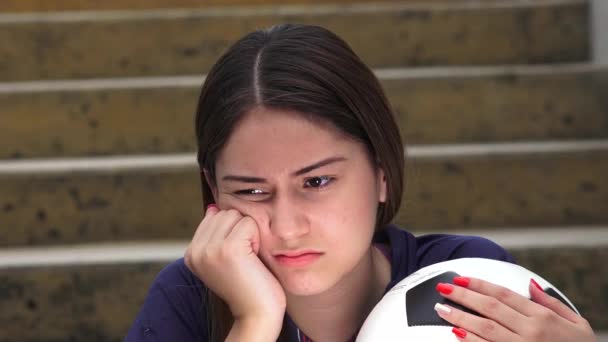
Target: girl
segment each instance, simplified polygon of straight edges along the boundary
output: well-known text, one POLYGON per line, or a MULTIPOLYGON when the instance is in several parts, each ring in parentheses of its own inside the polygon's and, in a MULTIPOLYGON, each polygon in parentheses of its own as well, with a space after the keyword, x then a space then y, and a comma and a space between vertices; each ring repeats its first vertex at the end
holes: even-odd
MULTIPOLYGON (((203 197, 207 210, 183 258, 166 267, 157 277, 125 341, 353 341, 366 316, 389 288, 411 273, 430 264, 461 257, 480 257, 514 261, 504 249, 483 238, 446 235, 415 236, 389 223, 399 208, 403 191, 404 151, 391 108, 374 74, 338 36, 318 26, 284 25, 248 34, 226 52, 208 74, 199 99, 196 124, 203 197)), ((436 288, 442 295, 482 314, 478 317, 450 307, 438 306, 437 315, 454 326, 454 334, 466 341, 595 341, 594 333, 586 321, 530 283, 532 301, 493 284, 472 278, 457 278, 454 284, 441 284, 436 288)))

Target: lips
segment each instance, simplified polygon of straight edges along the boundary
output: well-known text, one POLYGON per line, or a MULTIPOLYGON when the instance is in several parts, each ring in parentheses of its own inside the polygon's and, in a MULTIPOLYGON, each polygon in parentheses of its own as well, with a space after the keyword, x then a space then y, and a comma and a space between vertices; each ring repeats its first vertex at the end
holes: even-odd
POLYGON ((287 252, 275 255, 275 259, 277 260, 279 264, 286 266, 296 267, 300 267, 305 266, 311 264, 320 258, 322 254, 318 252, 314 251, 297 251, 295 252, 287 252))

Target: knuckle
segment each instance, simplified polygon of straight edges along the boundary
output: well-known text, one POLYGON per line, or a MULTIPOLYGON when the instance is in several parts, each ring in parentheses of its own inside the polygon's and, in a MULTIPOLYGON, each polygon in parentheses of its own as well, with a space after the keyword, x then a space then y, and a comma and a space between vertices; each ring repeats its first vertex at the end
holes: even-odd
POLYGON ((192 245, 189 245, 185 252, 184 257, 185 262, 188 264, 192 264, 195 258, 194 257, 195 250, 192 245))
POLYGON ((234 248, 231 243, 230 245, 229 243, 224 243, 219 249, 216 254, 216 258, 224 262, 229 261, 233 258, 235 254, 234 248))
POLYGON ((254 219, 250 216, 243 216, 242 220, 245 221, 250 222, 254 222, 254 219))
POLYGON ((584 328, 588 329, 592 329, 591 325, 588 320, 580 316, 578 316, 578 323, 582 325, 584 328))
POLYGON ((481 324, 480 329, 480 331, 482 336, 493 336, 497 329, 497 324, 492 321, 486 320, 481 324))
POLYGON ((579 316, 581 318, 579 322, 576 324, 580 324, 582 331, 586 331, 588 333, 592 335, 594 335, 593 327, 591 325, 588 320, 585 319, 579 316))
POLYGON ((545 339, 547 332, 546 334, 546 329, 543 329, 541 325, 535 325, 530 328, 528 339, 528 340, 533 341, 541 341, 545 339))
POLYGON ((192 255, 189 247, 188 249, 184 255, 184 262, 187 267, 191 269, 192 263, 192 255))
POLYGON ((239 219, 241 216, 240 212, 239 212, 235 209, 228 209, 225 214, 228 218, 233 219, 239 219))
POLYGON ((504 288, 502 288, 498 290, 495 297, 500 301, 504 303, 509 301, 513 296, 513 292, 511 290, 504 288))
POLYGON ((547 328, 557 323, 557 317, 555 313, 548 309, 546 310, 542 310, 535 318, 532 324, 530 324, 527 333, 528 340, 535 341, 540 341, 544 340, 548 337, 547 328))
POLYGON ((465 313, 457 309, 455 311, 454 309, 450 315, 450 323, 451 323, 457 326, 462 326, 466 325, 467 321, 467 318, 465 313))
POLYGON ((483 312, 488 313, 494 312, 498 310, 501 303, 498 299, 491 297, 483 304, 482 308, 483 312))
POLYGON ((184 255, 184 262, 188 269, 189 269, 193 272, 197 272, 199 268, 201 263, 204 261, 200 256, 200 255, 195 249, 190 246, 184 255))
POLYGON ((545 324, 549 324, 555 321, 556 321, 557 316, 556 315, 552 310, 548 309, 545 309, 540 312, 539 316, 538 316, 540 321, 545 324))
POLYGON ((245 216, 241 219, 240 224, 244 225, 248 225, 255 224, 255 220, 251 217, 249 216, 245 216))
POLYGON ((217 259, 220 254, 221 250, 221 247, 213 246, 209 246, 200 251, 200 259, 207 261, 213 262, 216 258, 217 259))

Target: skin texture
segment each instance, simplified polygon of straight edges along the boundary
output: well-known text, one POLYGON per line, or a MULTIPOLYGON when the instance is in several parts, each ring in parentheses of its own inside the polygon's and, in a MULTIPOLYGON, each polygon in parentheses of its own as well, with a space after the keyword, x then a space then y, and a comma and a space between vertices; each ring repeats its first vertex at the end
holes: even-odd
POLYGON ((481 341, 513 342, 536 341, 553 341, 557 342, 578 341, 598 341, 589 324, 583 317, 579 316, 558 300, 546 294, 531 281, 529 285, 531 300, 500 286, 474 278, 468 278, 468 283, 461 286, 447 284, 441 285, 445 292, 440 294, 453 301, 464 305, 480 313, 484 318, 469 314, 455 308, 447 306, 448 310, 436 310, 440 316, 460 329, 459 334, 465 336, 459 340, 476 342, 481 341))
POLYGON ((386 185, 382 171, 373 164, 365 146, 343 135, 329 124, 314 122, 300 114, 259 108, 244 117, 237 125, 216 163, 214 195, 218 208, 208 210, 186 254, 186 263, 209 287, 227 302, 237 320, 252 320, 263 316, 277 324, 286 309, 302 330, 315 341, 332 340, 346 340, 352 336, 382 294, 390 278, 390 264, 372 244, 378 203, 386 199, 386 185), (313 251, 316 259, 302 266, 290 266, 279 262, 278 255, 313 251))

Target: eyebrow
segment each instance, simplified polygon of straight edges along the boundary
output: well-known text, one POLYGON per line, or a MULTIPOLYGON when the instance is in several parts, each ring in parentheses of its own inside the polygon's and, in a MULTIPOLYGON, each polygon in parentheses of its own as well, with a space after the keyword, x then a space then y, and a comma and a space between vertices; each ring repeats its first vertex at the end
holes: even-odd
MULTIPOLYGON (((337 156, 339 157, 332 157, 324 159, 308 166, 302 168, 296 171, 291 174, 292 177, 302 175, 310 172, 321 167, 334 163, 339 162, 346 161, 347 159, 343 157, 337 156)), ((265 178, 245 176, 235 175, 227 175, 222 178, 222 180, 227 181, 234 181, 246 183, 267 183, 267 180, 265 178)))

